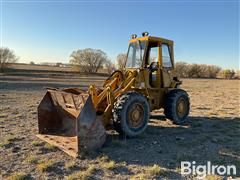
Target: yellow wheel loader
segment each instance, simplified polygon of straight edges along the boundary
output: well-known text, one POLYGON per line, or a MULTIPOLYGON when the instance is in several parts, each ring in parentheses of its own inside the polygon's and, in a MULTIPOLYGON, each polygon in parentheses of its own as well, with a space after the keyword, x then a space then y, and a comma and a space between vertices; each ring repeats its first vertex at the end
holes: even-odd
POLYGON ((167 118, 178 124, 183 123, 188 115, 190 107, 189 98, 188 94, 180 88, 181 81, 174 75, 174 56, 173 41, 157 37, 150 36, 145 32, 138 39, 136 35, 132 35, 129 46, 124 70, 118 70, 111 74, 105 81, 102 88, 98 88, 91 84, 87 92, 77 88, 59 89, 48 89, 46 94, 38 106, 38 118, 39 132, 38 137, 58 147, 70 155, 76 157, 82 152, 99 148, 104 144, 106 137, 106 129, 112 128, 116 130, 119 134, 130 137, 137 136, 145 130, 149 121, 150 112, 156 109, 164 108, 164 113, 167 118))

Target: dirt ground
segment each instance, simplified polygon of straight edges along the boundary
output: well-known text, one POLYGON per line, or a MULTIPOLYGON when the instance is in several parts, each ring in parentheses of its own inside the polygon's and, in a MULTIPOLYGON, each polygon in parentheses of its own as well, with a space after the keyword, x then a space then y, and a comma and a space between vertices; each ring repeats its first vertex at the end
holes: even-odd
MULTIPOLYGON (((197 164, 205 164, 210 160, 213 164, 224 165, 234 164, 237 168, 237 177, 240 177, 240 80, 234 80, 183 79, 183 88, 189 93, 191 101, 191 110, 190 115, 186 124, 181 126, 172 124, 172 122, 164 118, 163 111, 159 110, 152 113, 150 122, 148 128, 143 134, 136 138, 128 139, 120 139, 115 132, 109 130, 107 141, 103 148, 97 152, 93 152, 82 156, 77 159, 73 159, 60 150, 42 141, 34 135, 38 133, 37 124, 37 107, 44 94, 44 88, 49 87, 67 87, 72 86, 77 87, 86 88, 91 81, 100 86, 105 76, 82 76, 67 74, 60 75, 58 74, 43 74, 33 73, 27 76, 28 75, 21 75, 11 74, 6 76, 1 73, 0 78, 0 151, 1 155, 0 162, 0 166, 2 179, 10 178, 43 179, 181 179, 180 170, 180 161, 196 161, 197 164)), ((216 179, 222 177, 214 176, 209 176, 208 179, 216 179)), ((194 177, 188 175, 187 179, 193 179, 194 177)))

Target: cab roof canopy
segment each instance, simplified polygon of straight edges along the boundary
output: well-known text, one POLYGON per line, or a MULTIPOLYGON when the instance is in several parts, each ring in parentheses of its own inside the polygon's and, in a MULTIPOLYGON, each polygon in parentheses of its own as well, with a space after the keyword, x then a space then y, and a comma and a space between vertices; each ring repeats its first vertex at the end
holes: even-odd
POLYGON ((165 43, 173 45, 173 41, 171 40, 159 37, 149 36, 142 36, 144 37, 135 38, 130 40, 130 43, 135 42, 139 40, 141 41, 145 41, 160 42, 165 43))

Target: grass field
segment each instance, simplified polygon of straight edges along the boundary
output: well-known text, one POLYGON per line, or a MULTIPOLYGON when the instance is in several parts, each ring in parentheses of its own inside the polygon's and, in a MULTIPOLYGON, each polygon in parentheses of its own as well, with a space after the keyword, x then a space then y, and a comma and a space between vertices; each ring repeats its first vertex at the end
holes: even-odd
MULTIPOLYGON (((128 139, 119 139, 115 132, 109 130, 107 141, 104 147, 97 152, 91 153, 77 159, 73 159, 58 149, 42 141, 35 136, 37 132, 37 107, 45 92, 44 88, 49 87, 79 87, 86 89, 89 84, 93 83, 100 86, 103 81, 106 77, 103 75, 79 75, 75 73, 62 73, 39 71, 24 72, 20 70, 9 74, 1 74, 0 79, 0 99, 1 103, 0 116, 0 168, 3 179, 9 178, 16 179, 20 178, 33 179, 113 179, 180 179, 180 162, 184 160, 191 161, 195 161, 200 164, 205 164, 208 160, 213 163, 222 165, 235 164, 237 167, 237 176, 240 178, 240 80, 234 80, 183 79, 183 87, 189 93, 191 100, 191 111, 186 125, 180 126, 172 124, 172 122, 164 118, 162 109, 151 113, 151 118, 148 128, 143 134, 136 138, 128 139)), ((218 178, 216 176, 208 178, 218 178)), ((191 179, 195 177, 187 177, 191 179)))

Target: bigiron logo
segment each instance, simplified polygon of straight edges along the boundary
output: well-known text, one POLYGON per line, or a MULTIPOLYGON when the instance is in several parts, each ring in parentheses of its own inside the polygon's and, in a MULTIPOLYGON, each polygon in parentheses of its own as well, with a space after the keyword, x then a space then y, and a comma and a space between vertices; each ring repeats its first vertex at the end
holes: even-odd
POLYGON ((188 175, 196 175, 198 179, 202 179, 206 177, 208 175, 213 175, 228 176, 236 175, 237 172, 236 167, 235 165, 226 165, 228 166, 220 165, 213 165, 209 160, 205 165, 201 164, 197 164, 196 161, 188 162, 190 161, 182 161, 181 164, 181 175, 185 176, 188 175))

